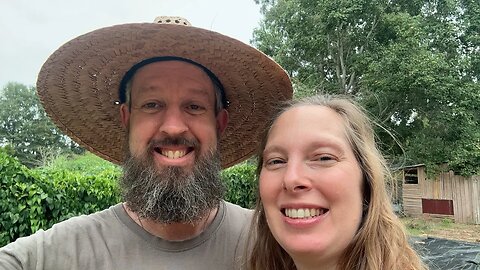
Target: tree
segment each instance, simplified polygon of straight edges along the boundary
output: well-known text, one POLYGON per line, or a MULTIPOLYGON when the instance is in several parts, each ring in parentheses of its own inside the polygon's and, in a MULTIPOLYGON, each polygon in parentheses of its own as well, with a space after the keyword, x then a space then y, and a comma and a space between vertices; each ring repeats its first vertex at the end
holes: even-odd
MULTIPOLYGON (((276 59, 290 74, 297 86, 305 86, 304 88, 314 88, 322 92, 346 94, 355 95, 358 91, 357 85, 360 74, 358 63, 364 53, 369 50, 386 5, 384 1, 354 0, 332 1, 280 0, 276 1, 268 0, 257 0, 265 17, 259 28, 254 31, 253 45, 276 59)), ((297 96, 303 94, 297 92, 297 96)))
MULTIPOLYGON (((409 163, 426 163, 429 168, 434 168, 438 165, 448 163, 452 169, 463 174, 473 174, 477 172, 480 164, 478 143, 479 119, 477 108, 480 104, 478 87, 459 79, 454 70, 445 59, 443 54, 433 53, 424 48, 406 47, 396 44, 395 48, 389 48, 385 51, 381 51, 376 55, 378 59, 370 64, 362 81, 365 98, 361 101, 377 119, 381 119, 383 125, 395 131, 406 151, 406 155, 409 163), (409 56, 401 57, 399 51, 408 52, 409 56), (414 48, 415 53, 409 53, 414 48), (475 150, 475 140, 478 144, 475 150), (462 154, 457 154, 462 151, 466 156, 462 154)), ((383 141, 390 141, 390 145, 395 144, 384 134, 383 141)), ((398 148, 395 155, 402 155, 398 148)))
POLYGON ((83 151, 79 146, 59 131, 47 116, 37 97, 34 87, 28 87, 22 84, 16 83, 9 83, 2 89, 0 99, 0 143, 8 146, 13 149, 13 154, 24 164, 30 167, 40 165, 42 160, 53 153, 67 153, 74 152, 78 153, 83 151))
POLYGON ((480 117, 477 109, 480 105, 479 68, 480 56, 480 4, 474 0, 445 0, 441 1, 421 0, 408 1, 354 0, 333 1, 289 0, 257 0, 265 17, 254 33, 253 44, 279 62, 289 73, 295 85, 295 96, 311 95, 316 92, 345 94, 353 97, 363 104, 375 120, 394 133, 405 151, 383 129, 378 129, 380 141, 392 160, 404 160, 408 163, 426 163, 428 168, 434 169, 445 163, 452 169, 464 175, 480 174, 480 117))

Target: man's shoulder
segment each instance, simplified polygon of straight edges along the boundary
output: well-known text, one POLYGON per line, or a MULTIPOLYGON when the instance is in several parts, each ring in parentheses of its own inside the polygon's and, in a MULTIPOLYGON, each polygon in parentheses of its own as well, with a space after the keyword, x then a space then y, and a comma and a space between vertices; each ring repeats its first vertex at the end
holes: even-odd
POLYGON ((245 208, 235 204, 225 201, 224 200, 225 206, 226 217, 233 220, 238 221, 250 222, 253 215, 253 210, 245 208))
POLYGON ((253 210, 251 209, 245 208, 239 205, 231 203, 227 201, 224 201, 227 210, 239 213, 242 213, 247 215, 251 215, 253 212, 253 210))
MULTIPOLYGON (((13 267, 20 264, 25 265, 27 269, 35 269, 37 263, 49 266, 54 265, 62 265, 62 263, 70 263, 67 258, 73 258, 81 253, 86 254, 94 251, 90 248, 98 245, 98 243, 104 239, 117 239, 120 226, 114 224, 119 224, 115 208, 120 207, 117 205, 101 211, 87 215, 82 215, 73 217, 58 223, 46 230, 40 230, 30 236, 22 237, 0 249, 0 264, 12 265, 12 269, 13 267)), ((45 269, 58 269, 58 267, 48 267, 45 269)))
POLYGON ((57 229, 77 227, 77 228, 93 227, 98 227, 99 224, 106 224, 116 220, 116 216, 115 209, 119 207, 119 203, 107 209, 99 211, 94 213, 76 216, 68 219, 57 224, 53 225, 52 229, 57 229))

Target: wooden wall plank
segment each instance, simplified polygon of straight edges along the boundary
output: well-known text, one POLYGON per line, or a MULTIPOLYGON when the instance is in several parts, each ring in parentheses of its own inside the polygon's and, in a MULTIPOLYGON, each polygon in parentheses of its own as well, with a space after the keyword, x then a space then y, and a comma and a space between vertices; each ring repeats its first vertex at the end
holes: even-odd
MULTIPOLYGON (((393 187, 393 193, 401 195, 403 202, 403 208, 406 215, 415 216, 422 215, 422 207, 421 198, 428 199, 453 200, 454 217, 456 222, 463 223, 469 223, 480 224, 480 176, 474 176, 466 178, 461 176, 456 175, 451 171, 439 174, 435 179, 431 180, 426 178, 425 169, 423 166, 418 167, 418 184, 406 184, 402 179, 402 192, 395 192, 395 187, 393 187)), ((397 177, 405 177, 403 170, 397 177)))

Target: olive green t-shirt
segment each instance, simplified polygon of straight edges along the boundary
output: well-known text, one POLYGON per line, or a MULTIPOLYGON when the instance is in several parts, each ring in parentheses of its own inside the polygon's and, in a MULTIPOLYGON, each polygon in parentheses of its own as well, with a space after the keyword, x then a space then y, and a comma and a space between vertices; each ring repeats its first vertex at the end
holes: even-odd
POLYGON ((120 203, 106 210, 86 216, 75 217, 55 225, 50 229, 45 231, 41 230, 28 237, 19 238, 14 242, 0 249, 0 269, 46 269, 50 270, 61 269, 77 270, 108 269, 120 270, 125 269, 226 269, 230 270, 238 267, 245 252, 245 244, 253 211, 222 201, 216 216, 211 225, 200 235, 190 240, 173 242, 164 240, 148 233, 135 223, 127 214, 120 203))

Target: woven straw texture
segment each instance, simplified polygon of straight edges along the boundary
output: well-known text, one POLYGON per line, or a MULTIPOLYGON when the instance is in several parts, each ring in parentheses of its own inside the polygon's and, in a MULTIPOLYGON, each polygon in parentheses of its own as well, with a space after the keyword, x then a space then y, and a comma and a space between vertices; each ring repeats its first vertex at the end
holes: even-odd
POLYGON ((292 98, 292 86, 287 74, 280 66, 261 52, 239 41, 209 30, 189 26, 149 23, 138 23, 118 25, 99 29, 76 38, 63 45, 49 57, 42 67, 37 80, 37 92, 47 113, 57 126, 71 138, 88 150, 107 160, 120 164, 124 158, 126 144, 126 132, 121 125, 118 101, 118 91, 120 82, 124 74, 135 64, 147 58, 163 56, 176 56, 190 59, 210 69, 219 79, 224 86, 227 98, 230 102, 229 111, 230 120, 220 143, 220 149, 223 169, 249 158, 256 150, 259 135, 274 112, 277 103, 292 98))

